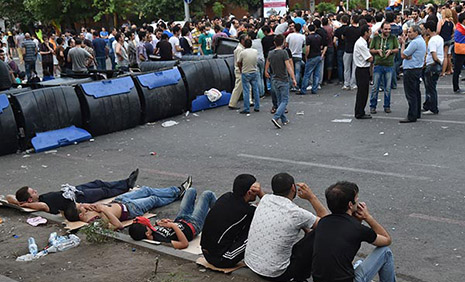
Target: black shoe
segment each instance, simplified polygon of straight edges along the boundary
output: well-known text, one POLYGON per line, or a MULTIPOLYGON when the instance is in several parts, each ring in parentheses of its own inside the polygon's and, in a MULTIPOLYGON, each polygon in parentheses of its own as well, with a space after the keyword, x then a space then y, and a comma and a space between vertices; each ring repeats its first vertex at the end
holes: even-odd
POLYGON ((279 129, 281 129, 282 128, 280 124, 279 124, 277 120, 273 119, 271 120, 274 125, 279 129))
POLYGON ((133 188, 134 187, 138 177, 139 171, 139 169, 137 169, 131 173, 127 180, 127 183, 129 188, 133 188))
POLYGON ((260 112, 260 110, 258 109, 254 109, 254 112, 260 112))
POLYGON ((244 110, 239 113, 241 114, 251 114, 249 113, 251 112, 247 111, 244 110))
POLYGON ((236 110, 241 109, 239 107, 235 107, 229 106, 227 107, 231 110, 236 110))
POLYGON ((192 176, 188 176, 188 178, 178 187, 180 191, 180 193, 178 197, 178 199, 182 199, 187 189, 189 189, 192 185, 192 176))
POLYGON ((370 113, 373 114, 377 114, 376 108, 370 108, 370 113))
POLYGON ((416 120, 402 119, 404 120, 399 120, 399 123, 411 123, 416 122, 416 120))
POLYGON ((360 116, 356 117, 356 119, 372 119, 372 116, 370 115, 365 115, 367 114, 360 116))
POLYGON ((285 112, 286 115, 288 113, 288 109, 286 107, 285 112))

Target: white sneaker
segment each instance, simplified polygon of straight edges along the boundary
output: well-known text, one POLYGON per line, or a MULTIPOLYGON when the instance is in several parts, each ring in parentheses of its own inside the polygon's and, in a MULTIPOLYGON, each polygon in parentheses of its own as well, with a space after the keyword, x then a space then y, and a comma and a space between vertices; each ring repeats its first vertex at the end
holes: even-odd
POLYGON ((312 90, 312 85, 310 85, 305 89, 308 90, 312 90))
POLYGON ((350 87, 346 86, 344 86, 343 85, 342 90, 350 90, 350 87))
POLYGON ((319 85, 318 84, 318 89, 321 90, 321 86, 319 85))
POLYGON ((357 90, 359 88, 356 86, 352 87, 351 86, 351 90, 357 90))
POLYGON ((435 113, 430 110, 424 112, 421 114, 426 115, 436 115, 436 113, 435 113))

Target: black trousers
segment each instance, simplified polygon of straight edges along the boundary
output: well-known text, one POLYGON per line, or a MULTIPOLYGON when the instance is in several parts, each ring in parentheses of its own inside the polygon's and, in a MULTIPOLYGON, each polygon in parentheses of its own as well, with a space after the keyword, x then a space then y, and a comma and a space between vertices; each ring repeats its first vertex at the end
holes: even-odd
POLYGON ((293 246, 290 260, 290 264, 286 270, 283 274, 277 277, 270 277, 260 276, 269 281, 281 282, 288 281, 306 281, 311 275, 313 254, 314 234, 314 230, 313 232, 308 233, 300 240, 293 246))
POLYGON ((465 55, 455 54, 454 66, 453 81, 453 90, 456 91, 460 89, 459 84, 459 77, 463 66, 465 62, 465 55))
POLYGON ((357 90, 355 108, 355 119, 365 115, 365 109, 367 102, 369 93, 370 73, 369 67, 364 68, 356 67, 356 71, 355 71, 357 90))
POLYGON ((202 249, 203 254, 206 260, 211 264, 217 267, 222 268, 231 268, 235 266, 244 259, 245 251, 246 244, 248 236, 248 227, 241 232, 243 233, 238 236, 236 241, 231 244, 228 249, 224 253, 220 254, 215 254, 204 249, 202 249))
POLYGON ((404 69, 404 75, 403 82, 405 94, 407 101, 409 106, 407 119, 411 121, 415 121, 421 117, 421 98, 420 83, 420 79, 422 72, 422 68, 416 69, 404 69))

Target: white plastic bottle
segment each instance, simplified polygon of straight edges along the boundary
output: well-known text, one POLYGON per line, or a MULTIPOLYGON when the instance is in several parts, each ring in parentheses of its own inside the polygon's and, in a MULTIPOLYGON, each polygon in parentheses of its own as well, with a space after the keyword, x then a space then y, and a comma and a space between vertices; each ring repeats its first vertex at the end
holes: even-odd
POLYGON ((28 246, 30 254, 35 255, 38 253, 38 248, 36 244, 35 239, 32 237, 31 236, 28 240, 28 246))

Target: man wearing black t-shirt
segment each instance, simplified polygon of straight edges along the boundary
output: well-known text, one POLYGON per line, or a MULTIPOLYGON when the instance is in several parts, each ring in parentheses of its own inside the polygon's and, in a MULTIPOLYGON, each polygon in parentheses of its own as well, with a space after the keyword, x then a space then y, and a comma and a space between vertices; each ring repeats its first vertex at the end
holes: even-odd
POLYGON ((173 60, 173 57, 172 46, 168 40, 168 38, 169 38, 167 34, 163 33, 161 37, 161 40, 157 43, 155 51, 155 53, 159 55, 160 56, 160 60, 163 61, 173 60))
POLYGON ((352 18, 351 26, 350 26, 344 30, 343 37, 345 45, 345 52, 343 57, 344 67, 344 83, 343 90, 354 90, 357 88, 355 76, 355 72, 356 68, 355 64, 353 60, 353 54, 355 42, 359 39, 360 35, 360 28, 358 27, 359 17, 358 15, 353 15, 352 18))
POLYGON ((348 27, 349 17, 346 15, 341 15, 340 19, 343 25, 335 30, 334 39, 334 43, 337 47, 337 62, 338 74, 339 84, 343 84, 344 82, 344 68, 343 59, 345 48, 345 43, 343 37, 343 35, 345 31, 348 27))
POLYGON ((73 194, 75 202, 84 203, 93 203, 100 200, 113 197, 124 193, 134 186, 138 176, 139 171, 137 168, 127 179, 111 182, 105 182, 100 180, 96 180, 92 182, 83 184, 76 186, 74 191, 63 188, 62 191, 50 192, 39 195, 36 189, 26 186, 21 188, 16 192, 16 196, 11 195, 7 195, 6 199, 10 203, 26 208, 30 208, 35 210, 48 212, 53 214, 57 214, 67 208, 69 204, 75 204, 66 194, 73 194))
POLYGON ((387 246, 391 244, 391 237, 387 232, 370 214, 364 202, 358 202, 358 185, 348 182, 339 182, 326 189, 325 194, 328 207, 333 213, 325 217, 321 218, 315 232, 312 271, 313 281, 318 282, 353 282, 370 281, 378 273, 382 282, 396 282, 392 252, 387 246), (352 262, 361 245, 363 241, 378 246, 365 260, 354 269, 352 262), (370 227, 363 225, 362 221, 366 222, 370 227))
POLYGON ((306 94, 306 90, 308 85, 309 79, 312 79, 312 86, 311 93, 316 94, 318 89, 318 85, 320 80, 320 72, 322 57, 323 40, 321 36, 316 33, 316 26, 312 24, 308 26, 309 34, 306 39, 306 61, 304 75, 300 92, 301 96, 302 95, 306 94))
POLYGON ((250 226, 256 207, 249 204, 255 201, 257 196, 260 198, 264 195, 259 184, 254 176, 247 174, 241 174, 234 179, 233 192, 227 192, 220 197, 210 211, 207 216, 203 230, 201 241, 202 251, 206 260, 214 266, 222 268, 228 268, 233 267, 244 258, 245 249, 250 226))

